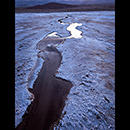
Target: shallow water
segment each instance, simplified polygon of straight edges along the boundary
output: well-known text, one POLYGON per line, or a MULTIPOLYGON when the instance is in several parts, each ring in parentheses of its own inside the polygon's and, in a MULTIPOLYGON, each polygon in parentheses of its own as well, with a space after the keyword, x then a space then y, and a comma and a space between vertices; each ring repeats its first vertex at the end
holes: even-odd
MULTIPOLYGON (((28 88, 29 92, 33 94, 34 95, 33 100, 31 104, 27 109, 27 110, 23 117, 23 121, 16 127, 16 130, 22 130, 22 129, 26 130, 30 129, 31 130, 44 130, 42 129, 49 130, 51 126, 53 129, 53 124, 59 120, 62 113, 62 111, 65 105, 65 101, 69 93, 70 89, 72 86, 71 82, 64 80, 60 78, 56 78, 54 75, 56 70, 59 66, 62 58, 60 52, 53 46, 56 44, 60 44, 65 41, 59 37, 56 36, 55 38, 50 35, 47 36, 37 44, 37 49, 41 50, 40 51, 37 56, 42 58, 45 60, 42 66, 42 68, 38 75, 38 77, 35 81, 33 85, 33 88, 28 88), (48 40, 49 38, 49 43, 53 44, 49 47, 48 45, 47 47, 46 40, 48 44, 48 40), (56 43, 55 41, 56 39, 56 43)), ((32 80, 32 76, 30 76, 29 81, 32 80)), ((34 75, 33 72, 32 75, 34 75)))
MULTIPOLYGON (((114 88, 114 67, 115 58, 114 60, 115 53, 114 38, 115 34, 114 25, 114 17, 115 15, 113 11, 101 11, 97 12, 79 12, 51 13, 27 13, 15 14, 16 19, 15 30, 15 127, 22 121, 22 117, 32 100, 31 93, 28 91, 29 77, 32 71, 34 74, 29 86, 31 88, 38 75, 42 67, 43 59, 37 57, 37 54, 42 54, 38 48, 37 49, 37 45, 47 34, 54 35, 59 35, 64 38, 66 37, 70 37, 71 33, 67 29, 68 26, 73 23, 82 23, 82 26, 75 27, 80 31, 82 31, 81 38, 67 38, 63 44, 55 44, 55 46, 62 55, 62 59, 61 64, 56 73, 56 77, 62 77, 62 79, 66 79, 71 81, 73 85, 74 85, 70 91, 70 93, 67 97, 68 100, 64 103, 66 104, 62 114, 64 114, 58 125, 56 123, 55 129, 96 129, 114 129, 114 118, 115 104, 114 99, 115 95, 114 88), (63 23, 68 23, 66 24, 62 24, 57 20, 62 19, 63 23), (39 65, 35 68, 37 61, 39 61, 39 65)), ((47 47, 51 47, 50 39, 46 42, 47 47)))
POLYGON ((71 23, 67 28, 68 32, 69 30, 71 34, 71 36, 65 38, 81 38, 82 37, 81 33, 82 35, 82 31, 80 31, 77 29, 75 28, 78 26, 82 26, 82 23, 71 23))
POLYGON ((82 33, 83 32, 75 28, 78 26, 82 26, 82 23, 78 23, 74 22, 75 23, 67 23, 69 22, 66 23, 62 21, 66 19, 70 16, 63 18, 59 20, 57 20, 61 23, 59 24, 65 25, 69 25, 67 28, 67 29, 70 33, 71 35, 67 37, 62 37, 65 38, 80 38, 83 36, 81 35, 82 33))
MULTIPOLYGON (((70 25, 66 28, 70 33, 71 35, 67 37, 61 37, 66 39, 69 38, 80 38, 83 36, 81 35, 82 33, 83 32, 75 28, 78 26, 82 26, 82 23, 75 23, 77 22, 73 23, 64 23, 63 20, 68 18, 69 17, 65 17, 65 18, 58 20, 60 24, 65 25, 70 25), (62 20, 62 21, 61 22, 61 20, 62 20)), ((54 36, 58 35, 58 32, 52 32, 52 33, 48 35, 50 36, 54 36)))

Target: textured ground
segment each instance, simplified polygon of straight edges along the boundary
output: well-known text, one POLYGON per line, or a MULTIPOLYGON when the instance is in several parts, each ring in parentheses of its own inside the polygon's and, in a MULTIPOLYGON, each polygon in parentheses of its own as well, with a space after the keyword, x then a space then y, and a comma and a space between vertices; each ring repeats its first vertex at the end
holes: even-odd
POLYGON ((61 65, 57 71, 55 75, 64 79, 66 79, 72 82, 73 86, 69 93, 63 113, 62 117, 59 123, 55 128, 56 129, 60 128, 62 130, 66 129, 70 130, 83 129, 87 130, 94 129, 102 130, 115 129, 115 42, 115 11, 98 11, 96 12, 91 12, 51 13, 46 14, 44 13, 27 13, 15 14, 16 18, 15 23, 16 30, 15 32, 16 36, 15 53, 15 110, 15 120, 16 126, 19 124, 26 109, 32 98, 31 94, 27 90, 27 86, 31 87, 33 83, 36 78, 42 64, 44 60, 39 59, 38 65, 35 65, 37 58, 36 56, 38 52, 36 46, 38 42, 42 39, 48 34, 54 31, 58 33, 60 36, 65 37, 69 36, 70 34, 66 29, 68 25, 63 25, 58 22, 58 20, 63 18, 68 17, 64 22, 75 23, 73 22, 82 23, 82 26, 76 27, 81 31, 83 37, 78 39, 72 38, 67 39, 64 43, 57 46, 57 49, 61 52, 62 56, 62 60, 61 65), (28 80, 31 72, 35 73, 34 74, 32 81, 29 85, 28 80), (34 69, 34 65, 36 71, 31 71, 34 69))

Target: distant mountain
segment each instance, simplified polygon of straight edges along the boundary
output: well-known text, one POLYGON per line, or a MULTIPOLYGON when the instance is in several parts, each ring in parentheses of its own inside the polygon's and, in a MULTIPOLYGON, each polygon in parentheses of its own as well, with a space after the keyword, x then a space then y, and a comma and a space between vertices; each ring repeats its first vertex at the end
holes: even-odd
POLYGON ((50 12, 70 12, 74 11, 72 12, 79 11, 108 11, 112 10, 111 11, 115 10, 115 5, 113 4, 92 4, 86 5, 84 4, 80 5, 82 4, 76 5, 66 4, 60 3, 53 2, 49 3, 38 5, 27 7, 21 7, 15 8, 15 12, 17 13, 18 12, 47 12, 45 13, 50 12))
POLYGON ((38 5, 42 5, 47 3, 54 2, 65 4, 76 5, 81 5, 82 4, 86 5, 91 4, 112 4, 113 3, 114 5, 115 1, 116 0, 15 0, 15 7, 17 8, 22 7, 22 8, 34 6, 38 5))
POLYGON ((25 8, 27 9, 63 9, 77 7, 77 5, 64 4, 53 2, 45 4, 42 5, 38 5, 30 7, 25 8))

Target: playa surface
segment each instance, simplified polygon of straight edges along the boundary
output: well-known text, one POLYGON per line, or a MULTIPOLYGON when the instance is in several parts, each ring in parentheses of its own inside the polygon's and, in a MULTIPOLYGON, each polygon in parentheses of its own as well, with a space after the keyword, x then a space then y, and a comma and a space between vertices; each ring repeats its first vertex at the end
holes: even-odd
POLYGON ((15 36, 16 34, 15 43, 15 108, 15 126, 19 129, 23 128, 25 129, 29 129, 33 123, 33 128, 49 128, 65 130, 78 129, 108 129, 115 130, 115 20, 115 11, 93 11, 91 12, 80 12, 48 13, 23 13, 15 14, 16 19, 15 22, 15 36), (82 32, 82 37, 78 38, 72 37, 70 39, 71 33, 66 28, 73 23, 78 23, 82 26, 77 26, 76 29, 82 32), (63 23, 70 23, 68 24, 60 24, 61 18, 63 23), (52 37, 52 34, 56 34, 58 37, 52 37), (39 124, 45 124, 44 127, 39 124), (46 123, 49 119, 49 124, 46 123), (54 113, 50 113, 51 110, 54 113), (40 119, 42 119, 42 123, 40 119))

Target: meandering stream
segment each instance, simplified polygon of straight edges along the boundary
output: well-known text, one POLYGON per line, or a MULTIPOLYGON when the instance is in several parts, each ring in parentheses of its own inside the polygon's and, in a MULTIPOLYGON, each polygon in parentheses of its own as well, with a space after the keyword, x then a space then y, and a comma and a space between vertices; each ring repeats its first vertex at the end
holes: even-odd
MULTIPOLYGON (((62 113, 62 111, 65 105, 65 100, 67 99, 67 95, 68 95, 71 88, 73 86, 71 82, 64 79, 58 78, 54 76, 56 71, 60 65, 62 58, 61 53, 55 47, 65 42, 66 38, 82 38, 81 34, 82 32, 75 28, 78 26, 80 26, 83 24, 75 23, 71 23, 67 28, 68 32, 69 30, 71 34, 71 36, 65 37, 61 37, 56 33, 58 32, 53 32, 49 34, 45 37, 37 44, 37 48, 39 51, 38 55, 37 53, 38 58, 43 58, 44 62, 40 72, 39 72, 38 76, 33 85, 33 88, 28 87, 29 92, 33 94, 33 99, 32 103, 28 106, 27 110, 23 117, 23 121, 16 127, 16 130, 23 130, 21 129, 28 130, 43 130, 43 129, 47 130, 51 128, 52 127, 53 128, 54 123, 56 124, 60 118, 62 113)), ((29 79, 29 83, 31 82, 32 78, 30 75, 29 79)), ((32 70, 35 71, 36 67, 32 70)))
POLYGON ((115 23, 115 11, 92 11, 88 12, 74 12, 52 13, 15 13, 15 128, 18 129, 30 130, 35 129, 48 129, 48 128, 64 130, 79 129, 115 129, 115 57, 115 29, 114 31, 115 23), (67 30, 70 25, 74 25, 75 22, 83 25, 75 27, 75 29, 84 32, 80 34, 82 38, 72 37, 71 31, 67 30), (34 97, 31 97, 32 93, 34 97))
MULTIPOLYGON (((59 19, 58 22, 63 25, 69 25, 67 28, 67 29, 70 33, 71 35, 67 37, 62 37, 67 39, 68 38, 82 38, 82 34, 81 36, 82 32, 82 31, 79 30, 75 27, 80 26, 82 26, 82 23, 75 23, 77 22, 71 23, 67 23, 69 22, 65 23, 61 20, 67 19, 69 17, 64 17, 66 18, 59 19)), ((54 32, 50 34, 50 36, 54 36, 52 35, 56 36, 57 32, 54 32)))

